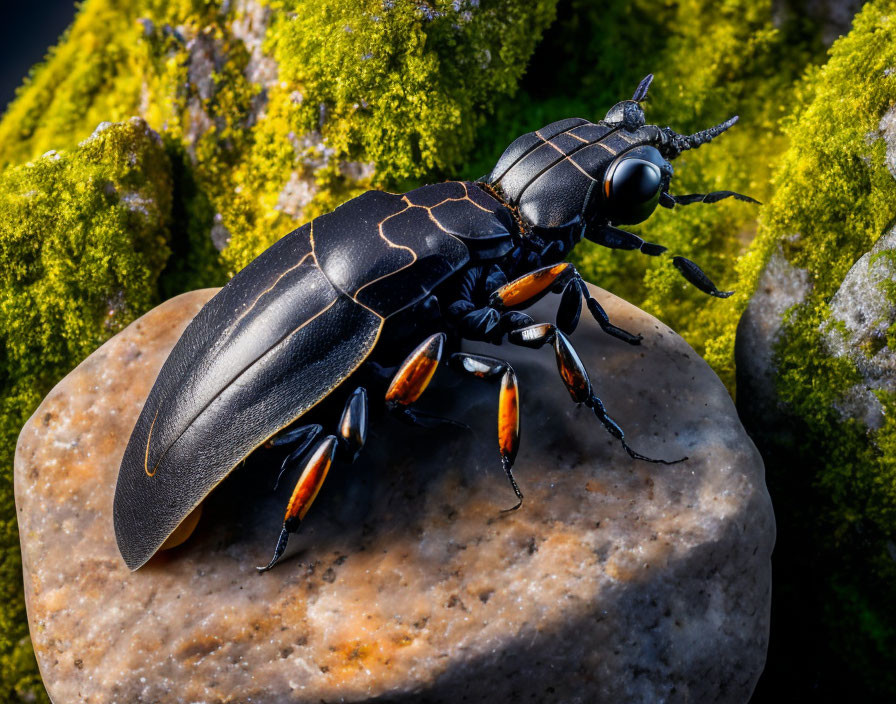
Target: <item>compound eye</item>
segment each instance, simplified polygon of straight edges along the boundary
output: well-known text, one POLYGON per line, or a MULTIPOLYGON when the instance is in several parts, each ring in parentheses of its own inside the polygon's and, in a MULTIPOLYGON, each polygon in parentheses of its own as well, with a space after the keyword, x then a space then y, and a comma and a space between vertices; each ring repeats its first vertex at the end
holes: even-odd
POLYGON ((632 157, 623 157, 612 164, 604 178, 604 190, 609 206, 611 220, 621 224, 637 224, 648 218, 655 211, 661 191, 662 179, 660 168, 655 164, 640 158, 632 157))

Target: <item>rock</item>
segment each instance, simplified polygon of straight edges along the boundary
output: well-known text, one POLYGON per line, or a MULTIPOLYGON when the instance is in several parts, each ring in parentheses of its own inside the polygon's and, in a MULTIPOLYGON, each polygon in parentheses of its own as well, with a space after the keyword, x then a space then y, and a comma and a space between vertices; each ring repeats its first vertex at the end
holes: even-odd
MULTIPOLYGON (((767 640, 774 521, 759 455, 739 424, 731 399, 716 376, 679 336, 653 318, 602 290, 592 289, 617 324, 646 336, 640 348, 624 345, 584 318, 573 339, 610 413, 621 423, 633 448, 655 457, 691 459, 669 467, 631 460, 585 408, 572 405, 548 349, 470 346, 509 358, 520 376, 523 435, 515 473, 526 499, 519 512, 501 513, 515 499, 497 460, 496 385, 440 371, 422 406, 471 424, 472 431, 410 429, 388 417, 373 424, 365 451, 352 467, 337 465, 280 565, 262 576, 254 570, 270 556, 291 486, 270 491, 280 456, 262 448, 208 498, 195 535, 131 574, 119 556, 112 529, 112 495, 122 452, 154 377, 181 330, 215 290, 180 295, 151 311, 93 353, 49 394, 19 435, 15 467, 15 487, 31 635, 47 689, 56 704, 71 702, 500 701, 747 701, 764 664, 767 640)), ((556 298, 534 307, 535 318, 552 319, 556 298)))
POLYGON ((859 419, 867 428, 878 429, 883 425, 885 411, 876 393, 882 391, 896 395, 896 351, 888 347, 888 336, 896 319, 896 291, 892 283, 896 278, 896 227, 881 237, 870 251, 863 255, 849 271, 830 303, 831 318, 821 326, 822 341, 827 352, 835 357, 846 357, 854 364, 862 378, 862 383, 852 386, 836 408, 843 416, 859 419))
POLYGON ((795 267, 788 262, 779 247, 772 254, 762 271, 755 291, 738 324, 736 336, 735 353, 737 388, 745 391, 738 394, 738 410, 745 425, 752 434, 759 432, 766 434, 789 433, 789 426, 782 424, 775 383, 774 346, 779 339, 787 311, 793 306, 803 302, 812 287, 806 270, 795 267))

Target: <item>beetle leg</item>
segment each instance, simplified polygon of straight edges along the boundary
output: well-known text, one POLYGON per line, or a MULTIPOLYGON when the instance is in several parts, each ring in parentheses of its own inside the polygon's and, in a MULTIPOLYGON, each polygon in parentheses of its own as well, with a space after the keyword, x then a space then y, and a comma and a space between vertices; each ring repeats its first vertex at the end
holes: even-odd
POLYGON ((571 335, 575 330, 578 324, 581 312, 583 295, 578 279, 572 279, 566 284, 557 310, 556 319, 556 324, 558 328, 566 334, 571 335))
POLYGON ((508 336, 508 341, 513 344, 537 349, 546 344, 553 344, 558 371, 574 403, 584 404, 592 410, 610 434, 619 440, 625 450, 632 458, 655 463, 672 464, 684 461, 687 457, 672 461, 651 458, 636 452, 626 443, 624 433, 618 424, 608 415, 602 402, 594 393, 587 371, 571 343, 564 333, 549 323, 541 323, 515 331, 508 336))
POLYGON ((269 570, 275 565, 282 555, 288 542, 289 534, 296 532, 301 522, 317 495, 326 477, 333 460, 338 444, 337 437, 330 435, 318 443, 306 464, 287 505, 282 529, 276 545, 273 557, 267 566, 256 568, 261 573, 269 570))
POLYGON ((385 398, 387 406, 390 410, 407 406, 419 399, 429 384, 435 372, 441 358, 446 338, 445 334, 440 332, 432 335, 425 340, 409 354, 399 368, 392 380, 386 392, 385 398))
MULTIPOLYGON (((634 234, 606 224, 595 232, 586 232, 587 239, 607 247, 617 249, 639 249, 642 253, 652 256, 658 256, 666 252, 667 247, 645 241, 634 234)), ((681 256, 674 256, 673 264, 687 281, 703 292, 716 297, 728 298, 734 292, 720 291, 697 264, 681 256)), ((698 202, 712 203, 727 197, 732 197, 750 202, 758 202, 751 198, 729 191, 720 191, 707 194, 693 194, 685 196, 674 196, 664 192, 659 203, 668 208, 698 202)))
POLYGON ((577 403, 582 403, 591 408, 608 432, 619 440, 625 450, 632 458, 650 462, 670 465, 686 460, 687 457, 671 461, 651 458, 636 452, 629 447, 625 440, 624 433, 619 425, 608 415, 602 402, 594 393, 590 380, 584 366, 571 343, 563 333, 558 331, 554 339, 555 354, 559 372, 573 401, 577 403))
MULTIPOLYGON (((612 249, 633 250, 638 249, 641 253, 651 256, 659 256, 668 249, 664 246, 646 241, 632 233, 610 225, 605 225, 594 231, 586 230, 585 236, 588 240, 612 249)), ((665 201, 661 197, 661 204, 665 201)))
POLYGON ((316 425, 310 425, 300 426, 287 431, 277 434, 265 443, 265 448, 275 447, 292 444, 305 441, 311 429, 316 428, 320 431, 323 427, 316 425))
POLYGON ((449 364, 455 370, 483 379, 487 379, 502 375, 498 407, 498 443, 503 468, 518 499, 517 504, 503 511, 514 511, 522 505, 523 496, 512 473, 512 466, 518 451, 520 430, 519 395, 516 376, 511 366, 506 361, 492 357, 462 353, 455 353, 450 357, 449 364))
POLYGON ((410 407, 422 394, 428 386, 438 366, 444 347, 446 335, 440 332, 432 335, 421 343, 402 363, 392 380, 385 394, 386 408, 400 419, 411 424, 430 427, 446 424, 469 429, 467 425, 453 420, 429 414, 410 407))
POLYGON ((567 278, 575 274, 575 268, 568 261, 539 268, 500 287, 491 293, 489 300, 489 306, 496 309, 505 309, 530 306, 546 294, 556 285, 564 283, 567 278))
MULTIPOLYGON (((520 306, 527 306, 535 302, 552 289, 562 291, 562 297, 557 313, 557 326, 567 334, 571 334, 577 326, 581 309, 581 297, 585 298, 589 311, 604 332, 630 344, 639 344, 642 338, 611 324, 605 311, 591 295, 584 281, 573 265, 567 262, 545 267, 512 281, 493 292, 489 303, 497 309, 520 306)), ((509 327, 510 332, 530 323, 531 319, 509 327)), ((645 245, 641 239, 630 235, 645 245)))
POLYGON ((586 286, 580 281, 580 289, 584 294, 589 311, 600 326, 603 331, 608 334, 629 344, 636 345, 640 344, 642 337, 640 334, 633 334, 612 324, 606 312, 596 299, 591 296, 586 286))
POLYGON ((339 446, 349 459, 350 463, 354 461, 366 442, 368 423, 368 402, 366 390, 362 387, 358 387, 347 400, 338 427, 339 446))
POLYGON ((720 291, 716 286, 702 270, 697 264, 690 260, 680 256, 673 257, 673 264, 687 281, 703 292, 715 297, 726 298, 732 295, 734 291, 720 291))

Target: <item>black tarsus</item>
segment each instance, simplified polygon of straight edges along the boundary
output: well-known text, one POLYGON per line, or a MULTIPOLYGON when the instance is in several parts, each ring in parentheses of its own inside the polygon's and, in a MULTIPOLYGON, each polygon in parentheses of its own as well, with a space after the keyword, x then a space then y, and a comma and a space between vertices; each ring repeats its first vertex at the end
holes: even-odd
POLYGON ((585 405, 591 408, 596 416, 611 435, 619 440, 625 450, 632 458, 652 463, 671 465, 685 461, 689 458, 686 456, 680 459, 671 461, 667 460, 650 458, 635 451, 629 447, 624 438, 625 436, 620 426, 608 415, 602 402, 597 396, 592 393, 585 405))
POLYGON ((588 294, 587 297, 587 305, 592 316, 598 323, 604 332, 631 345, 638 345, 643 338, 640 334, 635 335, 610 323, 609 317, 599 302, 588 294))
POLYGON ((255 567, 260 574, 270 570, 278 561, 282 555, 286 547, 290 533, 295 531, 289 531, 285 522, 284 524, 276 545, 274 554, 270 562, 265 567, 255 567))
POLYGON ((720 298, 726 298, 731 296, 735 292, 731 291, 720 291, 716 286, 702 270, 697 264, 690 260, 680 256, 673 257, 673 264, 687 281, 703 292, 710 295, 720 298))
POLYGON ((506 509, 502 509, 502 513, 514 511, 520 508, 523 502, 523 495, 520 490, 513 475, 510 461, 506 456, 502 456, 502 465, 505 472, 518 499, 517 504, 512 507, 506 509))
POLYGON ((666 193, 662 194, 672 199, 674 205, 687 205, 695 203, 715 203, 727 198, 732 197, 738 200, 745 202, 761 205, 761 203, 754 198, 732 191, 725 190, 723 191, 715 191, 705 194, 674 195, 666 193))

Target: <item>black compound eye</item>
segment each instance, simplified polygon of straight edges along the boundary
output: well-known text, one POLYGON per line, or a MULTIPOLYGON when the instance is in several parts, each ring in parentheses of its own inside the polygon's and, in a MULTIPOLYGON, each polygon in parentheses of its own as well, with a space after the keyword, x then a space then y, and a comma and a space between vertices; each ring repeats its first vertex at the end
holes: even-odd
POLYGON ((604 193, 608 201, 611 220, 623 224, 636 224, 645 220, 654 212, 660 196, 662 181, 662 175, 659 167, 649 161, 635 157, 622 157, 614 162, 608 170, 604 180, 604 193))

